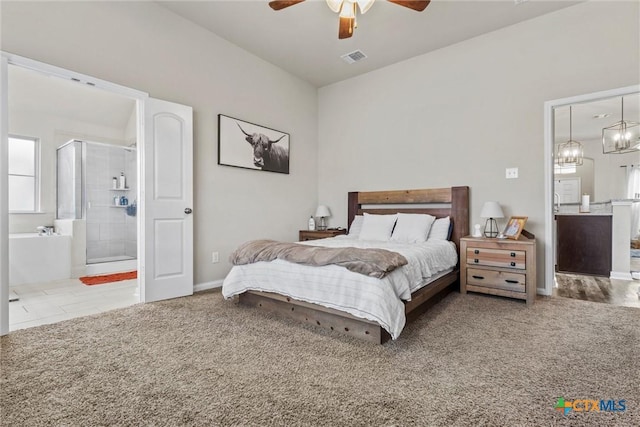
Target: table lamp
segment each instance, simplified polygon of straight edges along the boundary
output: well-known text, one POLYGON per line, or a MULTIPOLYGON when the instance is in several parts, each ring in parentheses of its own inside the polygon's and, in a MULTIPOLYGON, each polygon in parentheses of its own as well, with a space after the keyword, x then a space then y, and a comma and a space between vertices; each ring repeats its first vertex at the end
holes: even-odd
POLYGON ((499 232, 497 224, 495 218, 504 218, 503 212, 498 202, 492 201, 488 201, 490 202, 485 202, 480 213, 480 217, 487 218, 485 225, 484 233, 485 237, 489 238, 493 238, 497 237, 499 232))
POLYGON ((330 217, 331 215, 330 211, 328 207, 324 205, 319 205, 316 211, 315 216, 320 218, 320 224, 318 228, 318 230, 326 230, 327 228, 325 220, 326 217, 330 217))

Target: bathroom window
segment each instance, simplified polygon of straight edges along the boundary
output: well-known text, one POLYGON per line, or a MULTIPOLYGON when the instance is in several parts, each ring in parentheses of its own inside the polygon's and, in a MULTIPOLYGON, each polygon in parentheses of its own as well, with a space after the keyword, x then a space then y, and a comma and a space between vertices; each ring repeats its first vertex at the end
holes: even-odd
POLYGON ((38 138, 15 136, 9 136, 8 141, 8 182, 9 212, 16 213, 33 213, 39 211, 39 169, 40 147, 38 138))

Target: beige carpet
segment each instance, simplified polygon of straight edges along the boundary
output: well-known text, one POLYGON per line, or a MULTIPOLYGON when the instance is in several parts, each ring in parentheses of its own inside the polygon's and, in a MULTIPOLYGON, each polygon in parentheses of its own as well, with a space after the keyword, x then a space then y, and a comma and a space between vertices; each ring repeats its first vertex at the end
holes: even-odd
POLYGON ((223 300, 217 291, 176 300, 138 306, 13 333, 1 339, 0 425, 5 426, 63 425, 68 426, 124 425, 180 426, 185 425, 433 426, 612 425, 640 425, 640 310, 561 298, 542 298, 529 308, 521 302, 478 295, 452 294, 403 331, 401 338, 379 347, 284 320, 223 300), (558 399, 626 399, 627 410, 622 413, 571 413, 565 416, 552 408, 558 399))

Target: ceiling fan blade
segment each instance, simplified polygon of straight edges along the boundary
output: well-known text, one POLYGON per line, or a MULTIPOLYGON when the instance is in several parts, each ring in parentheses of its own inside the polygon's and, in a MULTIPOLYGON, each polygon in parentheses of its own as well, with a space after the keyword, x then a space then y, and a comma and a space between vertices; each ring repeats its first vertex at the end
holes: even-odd
POLYGON ((274 10, 280 10, 285 8, 302 2, 306 0, 275 0, 269 2, 269 6, 274 10))
POLYGON ((355 18, 340 17, 339 26, 339 34, 338 38, 343 39, 352 37, 355 26, 355 18))
POLYGON ((422 11, 430 4, 430 0, 426 0, 422 1, 418 0, 387 0, 390 2, 402 6, 409 8, 416 11, 422 11))

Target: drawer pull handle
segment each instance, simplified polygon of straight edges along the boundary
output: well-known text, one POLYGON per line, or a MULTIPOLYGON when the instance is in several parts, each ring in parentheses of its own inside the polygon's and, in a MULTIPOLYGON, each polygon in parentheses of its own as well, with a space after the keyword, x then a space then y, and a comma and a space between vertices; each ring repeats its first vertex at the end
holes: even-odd
POLYGON ((517 284, 520 283, 516 280, 509 279, 505 279, 506 282, 512 284, 517 284))
POLYGON ((477 249, 475 249, 474 252, 474 254, 479 254, 480 251, 477 249))
POLYGON ((517 265, 516 264, 515 262, 514 262, 510 262, 510 264, 512 267, 517 265))
POLYGON ((479 263, 479 259, 474 259, 474 263, 479 263))
POLYGON ((472 277, 475 279, 482 280, 485 278, 483 276, 473 275, 472 277))
POLYGON ((512 257, 516 257, 516 253, 515 252, 511 252, 510 255, 512 257))

